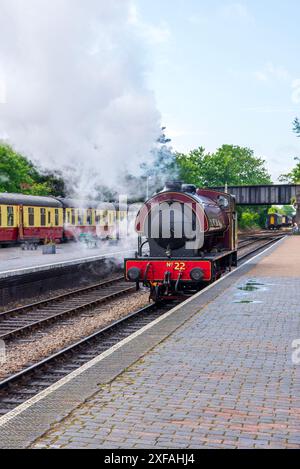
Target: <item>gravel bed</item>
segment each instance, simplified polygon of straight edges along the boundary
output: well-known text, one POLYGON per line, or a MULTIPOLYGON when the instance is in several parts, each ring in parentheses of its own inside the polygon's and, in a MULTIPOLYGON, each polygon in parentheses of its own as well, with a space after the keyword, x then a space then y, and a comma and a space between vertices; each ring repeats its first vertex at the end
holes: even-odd
POLYGON ((47 326, 40 331, 31 333, 19 339, 13 340, 7 344, 6 355, 6 362, 0 365, 0 379, 3 379, 9 375, 20 371, 25 367, 30 365, 89 335, 107 326, 113 322, 149 304, 149 293, 141 290, 140 292, 129 294, 124 297, 116 299, 89 312, 84 312, 70 318, 62 320, 55 324, 47 326))

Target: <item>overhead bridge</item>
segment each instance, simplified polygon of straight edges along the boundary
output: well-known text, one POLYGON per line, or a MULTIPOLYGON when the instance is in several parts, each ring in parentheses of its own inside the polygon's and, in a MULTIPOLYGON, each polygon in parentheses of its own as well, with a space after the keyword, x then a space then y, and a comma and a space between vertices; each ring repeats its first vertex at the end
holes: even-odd
MULTIPOLYGON (((295 198, 300 202, 300 185, 295 184, 293 185, 268 185, 246 186, 230 186, 227 188, 227 192, 235 196, 238 205, 290 205, 295 198)), ((212 189, 224 192, 226 188, 224 187, 213 187, 212 189)))

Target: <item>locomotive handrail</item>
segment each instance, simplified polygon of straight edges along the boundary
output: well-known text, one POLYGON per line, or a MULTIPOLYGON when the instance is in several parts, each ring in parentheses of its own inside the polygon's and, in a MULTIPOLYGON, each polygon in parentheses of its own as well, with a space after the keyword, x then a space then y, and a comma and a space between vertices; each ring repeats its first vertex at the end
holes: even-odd
POLYGON ((151 262, 150 261, 147 265, 144 276, 144 284, 147 280, 147 277, 151 266, 151 262))

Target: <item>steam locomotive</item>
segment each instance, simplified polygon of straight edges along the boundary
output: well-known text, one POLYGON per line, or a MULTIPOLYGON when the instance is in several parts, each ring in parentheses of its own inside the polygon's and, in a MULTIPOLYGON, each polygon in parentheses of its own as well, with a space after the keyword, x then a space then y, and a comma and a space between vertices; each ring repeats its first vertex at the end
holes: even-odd
POLYGON ((136 230, 139 235, 139 244, 135 259, 125 259, 125 274, 127 281, 136 283, 138 289, 142 284, 150 289, 150 298, 155 302, 165 299, 169 300, 188 295, 199 290, 220 278, 223 274, 237 264, 237 238, 236 205, 234 197, 226 193, 203 189, 198 189, 192 185, 187 185, 180 182, 172 182, 167 184, 164 190, 154 196, 142 206, 137 216, 136 223, 136 230))

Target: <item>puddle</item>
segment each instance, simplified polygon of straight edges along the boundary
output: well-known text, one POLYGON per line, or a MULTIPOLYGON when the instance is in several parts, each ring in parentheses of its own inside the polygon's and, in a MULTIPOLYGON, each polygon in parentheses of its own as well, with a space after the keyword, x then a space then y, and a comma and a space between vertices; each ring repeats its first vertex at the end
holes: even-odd
POLYGON ((237 300, 232 303, 239 304, 261 304, 264 302, 252 300, 237 300))
POLYGON ((255 291, 259 289, 258 287, 253 285, 247 284, 247 285, 242 287, 238 287, 239 290, 244 291, 250 292, 255 291))
POLYGON ((257 282, 258 281, 252 280, 250 280, 244 285, 237 288, 241 291, 249 292, 258 291, 267 291, 265 284, 257 282))
POLYGON ((240 291, 234 295, 236 299, 232 303, 239 304, 261 304, 264 302, 253 299, 250 299, 248 294, 254 292, 263 292, 268 291, 268 289, 269 285, 267 285, 254 279, 249 279, 245 284, 238 287, 236 288, 240 291))

